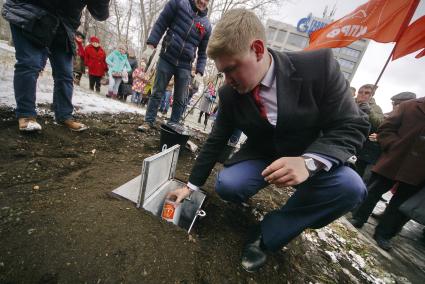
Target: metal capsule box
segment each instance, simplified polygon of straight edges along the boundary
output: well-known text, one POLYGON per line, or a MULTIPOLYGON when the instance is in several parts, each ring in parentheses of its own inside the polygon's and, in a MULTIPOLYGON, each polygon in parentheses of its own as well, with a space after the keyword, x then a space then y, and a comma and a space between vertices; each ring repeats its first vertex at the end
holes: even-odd
MULTIPOLYGON (((161 218, 162 210, 167 193, 185 185, 183 182, 174 178, 179 154, 180 145, 176 145, 168 149, 165 149, 161 152, 144 159, 141 174, 133 179, 112 191, 112 193, 125 198, 136 204, 138 208, 142 208, 161 218)), ((190 233, 197 219, 206 215, 205 211, 201 209, 206 197, 205 191, 199 190, 192 193, 190 197, 185 199, 181 204, 181 213, 177 225, 190 233)))

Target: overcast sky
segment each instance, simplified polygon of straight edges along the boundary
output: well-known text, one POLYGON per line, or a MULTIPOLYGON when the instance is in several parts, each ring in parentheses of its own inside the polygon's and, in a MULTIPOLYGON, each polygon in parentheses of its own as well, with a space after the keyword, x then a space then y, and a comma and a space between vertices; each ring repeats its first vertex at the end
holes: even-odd
MULTIPOLYGON (((390 62, 385 71, 378 85, 379 86, 375 96, 377 102, 386 113, 392 109, 390 97, 398 93, 404 91, 408 91, 415 92, 420 97, 425 96, 425 56, 419 59, 415 59, 416 52, 412 54, 390 62)), ((270 17, 296 26, 299 19, 307 16, 310 12, 316 16, 321 17, 327 4, 330 10, 336 3, 336 12, 334 18, 336 20, 346 15, 367 1, 363 0, 294 0, 283 2, 276 14, 270 17)), ((351 85, 358 89, 361 85, 368 83, 375 83, 378 76, 393 48, 393 43, 378 43, 371 41, 351 83, 351 85)), ((421 0, 413 19, 414 20, 425 14, 425 0, 421 0)))

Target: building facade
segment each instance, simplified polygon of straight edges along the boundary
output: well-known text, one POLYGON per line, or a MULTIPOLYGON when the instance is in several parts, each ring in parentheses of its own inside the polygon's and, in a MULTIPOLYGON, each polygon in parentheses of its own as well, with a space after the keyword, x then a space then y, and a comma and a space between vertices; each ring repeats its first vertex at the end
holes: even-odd
MULTIPOLYGON (((329 19, 313 17, 311 13, 305 18, 300 19, 296 27, 282 22, 271 19, 267 20, 266 24, 267 46, 275 50, 282 51, 300 51, 309 45, 309 34, 314 31, 324 26, 333 20, 329 19)), ((359 65, 368 45, 368 40, 362 39, 352 43, 348 47, 334 48, 332 49, 335 57, 338 61, 342 72, 347 80, 351 82, 359 65)))

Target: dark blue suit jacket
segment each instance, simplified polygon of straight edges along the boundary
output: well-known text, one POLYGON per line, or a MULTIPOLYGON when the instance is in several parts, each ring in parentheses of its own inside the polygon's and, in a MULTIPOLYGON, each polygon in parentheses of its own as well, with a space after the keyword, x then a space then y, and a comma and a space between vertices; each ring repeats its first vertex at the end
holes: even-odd
POLYGON ((361 148, 367 136, 370 127, 367 117, 360 112, 349 91, 349 85, 340 70, 339 66, 330 49, 322 49, 317 51, 285 53, 269 50, 275 60, 275 67, 277 94, 278 116, 276 127, 272 126, 266 119, 261 118, 259 111, 251 95, 245 94, 239 94, 229 86, 222 87, 219 91, 220 102, 218 115, 213 129, 207 140, 203 146, 192 171, 189 182, 198 186, 203 185, 215 164, 217 158, 226 144, 234 129, 240 129, 247 135, 248 139, 242 147, 226 164, 233 164, 244 160, 259 159, 273 160, 285 156, 299 156, 305 153, 316 153, 327 157, 340 163, 344 163, 361 148))

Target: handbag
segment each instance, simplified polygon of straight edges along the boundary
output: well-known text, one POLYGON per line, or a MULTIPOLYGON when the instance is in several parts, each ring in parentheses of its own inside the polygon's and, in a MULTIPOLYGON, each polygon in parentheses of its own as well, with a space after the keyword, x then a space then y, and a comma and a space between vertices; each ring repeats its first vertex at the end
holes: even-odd
POLYGON ((124 70, 121 74, 122 79, 123 83, 128 83, 129 79, 128 73, 125 71, 124 70))
POLYGON ((100 81, 100 84, 103 85, 108 85, 109 83, 109 78, 105 77, 102 77, 100 81))
POLYGON ((421 224, 425 225, 425 187, 422 188, 422 189, 412 196, 410 198, 400 205, 399 209, 402 213, 421 224))
POLYGON ((112 75, 112 77, 117 78, 121 78, 122 77, 122 73, 120 72, 113 72, 112 75))

